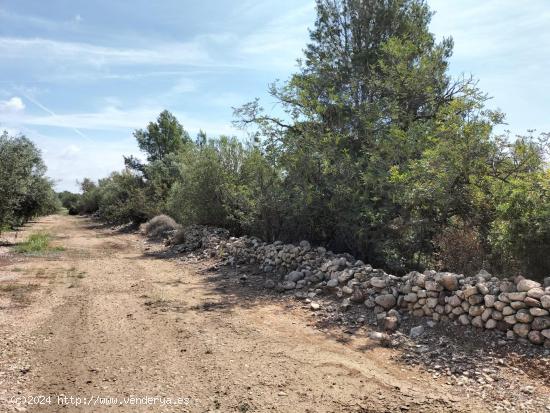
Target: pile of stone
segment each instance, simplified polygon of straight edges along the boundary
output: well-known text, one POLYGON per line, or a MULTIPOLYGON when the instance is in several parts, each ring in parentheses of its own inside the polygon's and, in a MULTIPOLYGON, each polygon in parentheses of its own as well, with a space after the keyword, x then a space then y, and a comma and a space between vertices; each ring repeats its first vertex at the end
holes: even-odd
POLYGON ((200 249, 211 255, 215 254, 218 248, 229 239, 229 233, 226 229, 215 227, 200 225, 191 225, 177 231, 168 241, 166 245, 172 245, 174 250, 179 253, 195 251, 200 249))
POLYGON ((515 338, 550 347, 550 277, 546 278, 543 284, 520 276, 503 279, 494 277, 483 269, 475 277, 468 277, 458 274, 428 270, 423 273, 412 272, 402 277, 393 276, 360 261, 347 254, 336 254, 321 247, 313 248, 306 240, 297 245, 278 242, 266 243, 250 236, 225 240, 217 251, 232 264, 246 263, 259 265, 261 272, 276 274, 275 281, 271 278, 266 279, 266 287, 284 291, 300 290, 303 297, 312 297, 316 294, 329 292, 342 300, 341 306, 344 310, 354 303, 362 305, 376 314, 379 321, 389 332, 395 330, 399 323, 401 314, 405 312, 420 317, 430 317, 435 321, 452 322, 465 326, 470 325, 481 329, 498 330, 505 332, 509 339, 515 338))

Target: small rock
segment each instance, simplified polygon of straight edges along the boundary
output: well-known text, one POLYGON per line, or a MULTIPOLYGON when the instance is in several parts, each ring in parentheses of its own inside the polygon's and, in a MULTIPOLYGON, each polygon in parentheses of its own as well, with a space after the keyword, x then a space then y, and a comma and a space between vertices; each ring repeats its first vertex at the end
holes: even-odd
POLYGON ((336 288, 338 285, 338 280, 336 279, 331 279, 326 283, 327 287, 332 288, 336 288))
POLYGON ((522 387, 521 390, 523 393, 532 394, 534 393, 535 389, 533 386, 524 386, 526 387, 522 387))
POLYGON ((397 330, 398 326, 398 318, 394 316, 388 316, 384 318, 384 329, 387 331, 393 331, 397 330))
POLYGON ((420 336, 424 333, 424 327, 421 325, 420 325, 410 329, 410 331, 409 336, 412 338, 416 338, 420 336))
POLYGON ((268 289, 272 289, 275 288, 276 284, 275 281, 271 280, 272 279, 267 279, 264 284, 264 287, 268 289))
POLYGON ((389 336, 386 334, 381 332, 377 332, 375 331, 373 332, 369 332, 368 337, 371 339, 379 341, 384 341, 389 339, 389 336))

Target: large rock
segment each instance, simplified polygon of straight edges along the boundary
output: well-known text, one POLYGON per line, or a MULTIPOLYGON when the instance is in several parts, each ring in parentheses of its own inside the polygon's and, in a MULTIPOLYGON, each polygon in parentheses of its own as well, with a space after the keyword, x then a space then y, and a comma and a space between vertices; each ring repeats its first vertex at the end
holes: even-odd
POLYGON ((493 295, 485 295, 484 298, 485 306, 488 307, 494 307, 495 301, 496 301, 496 297, 493 295))
POLYGON ((344 284, 346 283, 353 278, 353 272, 348 270, 343 270, 338 277, 338 280, 340 284, 344 284))
POLYGON ((396 303, 396 298, 391 294, 381 294, 383 295, 378 295, 375 299, 375 303, 387 310, 392 308, 395 307, 396 303))
POLYGON ((540 331, 533 330, 528 333, 528 338, 531 343, 536 344, 543 344, 543 343, 545 339, 543 335, 542 335, 540 331))
POLYGON ((545 316, 549 314, 549 312, 548 310, 535 307, 533 307, 529 309, 529 310, 532 316, 539 317, 545 316))
POLYGON ((532 322, 532 328, 535 330, 542 330, 550 328, 550 316, 545 316, 541 317, 535 317, 532 322))
POLYGON ((541 297, 540 300, 541 303, 543 308, 548 309, 550 309, 550 295, 545 295, 541 297))
POLYGON ((439 291, 443 289, 443 287, 438 283, 434 280, 426 280, 425 285, 425 289, 429 291, 439 291))
POLYGON ((521 279, 517 285, 517 287, 518 291, 523 292, 527 292, 532 289, 541 287, 541 284, 533 280, 525 279, 521 279))
POLYGON ((486 330, 487 329, 495 329, 497 325, 497 321, 493 319, 488 319, 485 325, 486 330))
POLYGON ((527 293, 525 292, 511 292, 506 294, 507 298, 511 301, 523 301, 526 297, 527 293))
POLYGON ((338 286, 338 280, 336 279, 331 279, 326 283, 327 287, 332 288, 334 288, 338 286))
POLYGON ((381 288, 385 288, 387 285, 386 280, 385 280, 382 278, 376 277, 374 277, 370 279, 370 283, 373 287, 383 289, 381 288))
POLYGON ((522 309, 527 307, 527 305, 525 302, 521 301, 514 301, 510 303, 510 307, 511 307, 515 310, 517 310, 522 309))
POLYGON ((521 322, 522 323, 531 323, 529 322, 533 321, 533 316, 526 310, 519 310, 516 314, 515 316, 517 321, 521 322))
POLYGON ((514 325, 513 328, 514 333, 520 337, 526 337, 529 333, 530 329, 528 324, 520 323, 518 323, 514 325))
POLYGON ((469 286, 464 289, 464 298, 466 298, 466 299, 475 294, 478 294, 478 290, 476 286, 469 286))
POLYGON ((296 283, 292 281, 287 281, 289 280, 282 282, 282 288, 285 290, 291 290, 296 288, 296 283))
POLYGON ((473 318, 471 322, 472 326, 480 328, 483 328, 483 321, 481 317, 482 316, 477 316, 473 318))
POLYGON ((532 288, 534 289, 530 289, 527 293, 528 297, 530 297, 538 300, 545 294, 543 289, 541 288, 532 288))
POLYGON ((472 305, 477 305, 482 303, 483 301, 484 303, 484 299, 483 295, 479 294, 475 294, 468 297, 468 302, 472 305))
POLYGON ((447 301, 449 305, 450 305, 453 307, 457 307, 461 305, 462 301, 458 296, 454 295, 453 295, 449 297, 447 301))
POLYGON ((468 316, 465 314, 463 314, 459 316, 458 321, 461 325, 468 325, 470 324, 470 320, 468 316))
POLYGON ((526 297, 524 301, 525 305, 529 307, 541 307, 541 304, 539 300, 531 297, 526 297))
POLYGON ((404 301, 411 303, 418 301, 418 298, 416 293, 412 293, 412 292, 404 296, 404 301))
POLYGON ((457 289, 459 285, 458 278, 456 274, 448 273, 443 273, 440 278, 439 282, 446 290, 453 291, 457 289))
POLYGON ((304 278, 305 274, 301 271, 293 271, 288 274, 287 274, 286 278, 287 280, 292 282, 296 282, 304 278))
POLYGON ((512 307, 508 306, 507 306, 502 309, 502 314, 505 316, 511 315, 515 313, 515 311, 512 307))
POLYGON ((515 315, 509 315, 504 317, 504 322, 505 322, 510 325, 513 325, 517 323, 517 319, 516 319, 515 315))
POLYGON ((483 306, 471 306, 468 311, 469 315, 473 317, 481 316, 481 315, 485 309, 485 307, 483 306))

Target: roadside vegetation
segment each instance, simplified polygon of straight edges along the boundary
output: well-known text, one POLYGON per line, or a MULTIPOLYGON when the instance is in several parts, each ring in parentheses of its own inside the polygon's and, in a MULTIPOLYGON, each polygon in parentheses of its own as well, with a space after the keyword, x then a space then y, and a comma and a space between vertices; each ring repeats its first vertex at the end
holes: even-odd
POLYGON ((62 247, 56 246, 55 247, 51 246, 51 237, 49 233, 45 232, 38 232, 30 235, 25 241, 21 243, 16 246, 15 250, 20 253, 31 254, 38 254, 50 252, 62 251, 64 249, 62 247))
MULTIPOLYGON (((81 184, 82 194, 61 193, 59 199, 71 214, 93 214, 112 224, 141 223, 161 214, 172 216, 178 225, 205 224, 227 228, 235 234, 253 234, 267 241, 279 239, 288 242, 305 239, 336 251, 347 251, 367 262, 398 274, 429 267, 468 273, 484 268, 501 275, 522 273, 536 279, 550 274, 550 171, 548 167, 548 135, 529 132, 519 137, 501 131, 506 116, 487 105, 488 97, 470 76, 451 77, 448 69, 454 41, 448 37, 438 42, 428 28, 432 14, 425 0, 358 1, 354 0, 317 0, 317 17, 298 69, 287 81, 273 83, 268 91, 277 103, 277 111, 265 111, 258 99, 235 109, 235 123, 247 138, 209 136, 201 131, 194 139, 170 112, 164 110, 157 119, 133 134, 144 158, 125 157, 125 168, 95 182, 85 178, 81 184)), ((4 206, 3 217, 14 208, 4 206)))
POLYGON ((40 152, 34 144, 24 136, 10 136, 5 130, 0 136, 0 232, 15 229, 32 219, 38 216, 54 213, 60 208, 60 202, 53 189, 53 182, 45 176, 46 169, 40 152))

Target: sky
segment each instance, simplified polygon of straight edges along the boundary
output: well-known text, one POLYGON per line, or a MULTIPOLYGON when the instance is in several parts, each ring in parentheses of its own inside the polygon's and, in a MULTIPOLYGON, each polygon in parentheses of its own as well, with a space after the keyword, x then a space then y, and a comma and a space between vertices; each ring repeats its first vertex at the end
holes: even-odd
MULTIPOLYGON (((0 0, 0 129, 13 134, 23 133, 38 145, 58 190, 78 190, 77 181, 87 177, 97 179, 123 167, 122 155, 140 155, 132 133, 156 118, 163 109, 172 111, 193 137, 202 128, 209 136, 241 134, 232 127, 232 109, 259 96, 267 111, 277 111, 277 104, 266 92, 271 82, 288 78, 296 69, 315 17, 314 0, 217 0, 166 0, 153 2, 144 0, 63 0, 0 0)), ((546 0, 428 0, 434 14, 430 28, 439 40, 450 35, 456 44, 451 61, 451 75, 471 74, 479 80, 479 87, 492 97, 487 106, 507 113, 505 128, 515 133, 524 133, 529 129, 550 133, 550 3, 546 0)))

